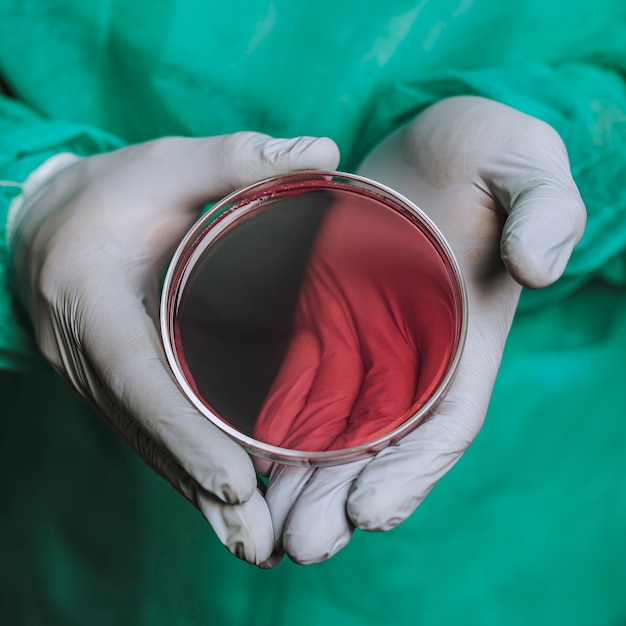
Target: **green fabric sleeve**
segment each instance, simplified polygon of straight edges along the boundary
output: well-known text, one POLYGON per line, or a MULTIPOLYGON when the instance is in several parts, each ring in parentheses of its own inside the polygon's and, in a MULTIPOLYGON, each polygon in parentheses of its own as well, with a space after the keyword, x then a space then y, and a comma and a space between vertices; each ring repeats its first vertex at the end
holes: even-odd
MULTIPOLYGON (((0 180, 5 181, 23 182, 29 174, 47 159, 57 153, 67 151, 83 156, 119 147, 120 141, 108 133, 80 124, 49 120, 41 116, 15 99, 0 94, 0 180)), ((6 240, 6 226, 8 209, 12 199, 19 193, 19 188, 8 186, 0 186, 0 369, 18 369, 37 352, 29 327, 22 314, 12 284, 11 262, 6 240)))
MULTIPOLYGON (((416 82, 397 84, 388 98, 380 101, 377 116, 389 130, 442 98, 464 94, 478 95, 501 102, 545 121, 555 128, 568 148, 573 175, 588 209, 588 223, 583 239, 574 252, 563 277, 554 286, 538 291, 524 291, 520 307, 525 308, 544 305, 572 292, 591 280, 599 278, 616 285, 626 285, 626 129, 626 55, 622 56, 621 63, 602 60, 572 62, 555 65, 531 64, 523 66, 491 68, 471 71, 452 71, 424 77, 416 82)), ((366 138, 374 136, 373 131, 361 135, 366 138)), ((368 146, 362 146, 362 152, 366 154, 368 146)))

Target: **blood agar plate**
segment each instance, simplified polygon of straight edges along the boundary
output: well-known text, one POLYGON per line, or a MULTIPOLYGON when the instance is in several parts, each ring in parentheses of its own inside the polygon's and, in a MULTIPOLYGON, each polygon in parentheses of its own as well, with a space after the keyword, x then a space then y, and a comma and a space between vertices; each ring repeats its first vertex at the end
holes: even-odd
POLYGON ((245 187, 217 203, 193 226, 173 257, 164 282, 161 306, 161 329, 167 360, 181 389, 204 416, 258 458, 281 463, 316 466, 333 465, 372 455, 417 427, 429 417, 452 381, 466 339, 467 305, 464 282, 452 251, 433 222, 415 205, 391 189, 363 177, 339 172, 303 172, 276 177, 245 187))

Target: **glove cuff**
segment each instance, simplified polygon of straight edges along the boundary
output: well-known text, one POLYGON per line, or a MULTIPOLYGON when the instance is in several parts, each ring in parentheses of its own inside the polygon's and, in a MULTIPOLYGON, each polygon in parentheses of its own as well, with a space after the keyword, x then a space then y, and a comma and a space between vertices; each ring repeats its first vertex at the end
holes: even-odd
POLYGON ((52 156, 32 172, 30 174, 21 186, 21 193, 12 200, 9 206, 6 227, 6 239, 9 250, 13 250, 13 245, 18 225, 23 216, 23 209, 25 202, 33 196, 38 191, 45 181, 57 174, 64 169, 81 158, 73 153, 64 152, 52 156))

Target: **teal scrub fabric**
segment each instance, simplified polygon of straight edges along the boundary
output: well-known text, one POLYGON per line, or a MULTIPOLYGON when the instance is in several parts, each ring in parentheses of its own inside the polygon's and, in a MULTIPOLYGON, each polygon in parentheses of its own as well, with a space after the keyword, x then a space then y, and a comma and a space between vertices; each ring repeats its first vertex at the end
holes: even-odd
MULTIPOLYGON (((3 556, 0 567, 0 618, 4 624, 261 625, 500 625, 555 624, 608 626, 626 623, 626 402, 623 397, 626 305, 626 3, 598 0, 592 5, 555 0, 502 3, 495 0, 432 0, 371 3, 343 0, 208 3, 200 0, 49 0, 3 0, 0 9, 0 180, 21 181, 48 156, 64 150, 87 155, 167 134, 204 135, 251 129, 279 136, 328 135, 340 144, 343 169, 354 169, 367 150, 399 124, 442 97, 476 93, 511 105, 551 123, 567 143, 574 175, 589 210, 588 228, 561 281, 547 290, 524 293, 508 343, 486 423, 475 443, 411 518, 391 533, 356 533, 352 543, 326 563, 303 567, 286 561, 268 573, 236 560, 218 543, 200 515, 145 465, 72 395, 41 360, 13 293, 4 233, 0 233, 0 465, 0 532, 3 556)), ((0 210, 4 218, 15 189, 0 186, 0 210)))

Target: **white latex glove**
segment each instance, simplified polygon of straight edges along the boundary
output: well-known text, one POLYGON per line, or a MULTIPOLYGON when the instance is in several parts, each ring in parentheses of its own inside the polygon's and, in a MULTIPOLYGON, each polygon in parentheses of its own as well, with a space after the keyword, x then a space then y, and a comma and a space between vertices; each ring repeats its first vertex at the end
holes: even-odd
POLYGON ((52 159, 29 178, 10 212, 11 239, 19 290, 31 318, 40 350, 71 387, 101 414, 141 457, 198 508, 228 549, 237 556, 255 564, 268 558, 273 548, 272 522, 265 501, 257 490, 256 476, 248 454, 200 415, 182 395, 169 372, 154 319, 158 314, 158 285, 167 260, 205 204, 256 180, 299 169, 335 169, 338 161, 338 149, 330 139, 300 138, 285 141, 252 132, 200 139, 166 138, 85 159, 64 155, 52 159))
POLYGON ((370 531, 389 530, 407 518, 418 506, 440 478, 454 465, 481 429, 522 286, 538 289, 558 279, 584 230, 586 211, 570 172, 566 149, 555 131, 546 124, 503 105, 473 96, 447 99, 422 112, 411 124, 392 135, 373 151, 358 172, 379 181, 408 196, 433 219, 446 236, 456 254, 468 285, 469 325, 466 346, 454 382, 431 419, 374 458, 332 468, 312 469, 273 465, 266 497, 273 517, 276 536, 276 552, 263 566, 270 567, 280 561, 283 551, 296 561, 307 564, 328 558, 347 544, 355 527, 370 531))

